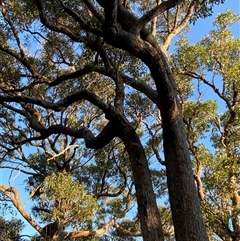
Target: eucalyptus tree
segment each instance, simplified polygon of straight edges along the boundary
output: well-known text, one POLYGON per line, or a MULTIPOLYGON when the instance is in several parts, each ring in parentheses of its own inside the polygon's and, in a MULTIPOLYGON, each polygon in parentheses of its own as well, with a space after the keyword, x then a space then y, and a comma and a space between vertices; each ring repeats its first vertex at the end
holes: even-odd
POLYGON ((239 219, 240 211, 239 206, 240 202, 239 189, 239 101, 240 80, 239 73, 240 40, 232 34, 230 27, 240 21, 240 16, 228 10, 226 13, 219 14, 214 21, 213 28, 198 44, 191 45, 186 38, 179 41, 177 52, 173 57, 174 69, 178 79, 183 78, 189 79, 189 85, 191 85, 191 79, 195 81, 196 86, 198 86, 198 100, 195 102, 193 98, 189 99, 189 91, 181 94, 181 105, 183 110, 188 142, 194 163, 194 176, 197 186, 199 196, 201 200, 206 225, 211 240, 228 240, 235 241, 240 239, 240 226, 239 219), (211 91, 211 99, 203 92, 206 87, 211 91), (208 141, 203 142, 203 138, 208 138, 208 141))
MULTIPOLYGON (((40 175, 51 174, 55 170, 70 169, 75 162, 70 163, 75 154, 75 150, 70 152, 70 148, 79 148, 80 139, 84 139, 86 148, 100 149, 119 138, 124 143, 123 153, 128 153, 130 167, 135 188, 142 235, 144 240, 163 240, 164 236, 159 211, 157 206, 147 159, 137 128, 142 119, 149 126, 147 117, 141 112, 155 105, 160 110, 165 160, 160 162, 165 164, 169 197, 176 240, 208 240, 203 221, 193 175, 192 169, 176 87, 169 63, 167 51, 174 36, 182 31, 189 20, 195 21, 210 14, 215 3, 224 2, 219 0, 209 1, 173 1, 175 0, 153 2, 88 0, 67 2, 57 1, 26 0, 21 2, 11 1, 1 1, 1 42, 0 46, 1 64, 0 98, 2 115, 1 120, 1 149, 3 164, 10 163, 13 169, 20 164, 26 175, 34 177, 35 173, 27 170, 33 162, 36 168, 41 167, 40 175), (138 95, 144 95, 149 99, 148 104, 139 109, 135 105, 131 114, 129 111, 138 95), (38 151, 37 155, 27 156, 24 147, 28 145, 34 146, 38 151)), ((1 185, 1 189, 36 230, 45 236, 46 232, 25 211, 18 199, 18 193, 15 188, 1 185)), ((71 235, 60 228, 57 232, 56 239, 61 240, 71 235)), ((101 230, 118 225, 113 218, 101 230)), ((125 175, 117 161, 117 173, 125 180, 125 175)), ((85 236, 98 235, 98 231, 92 232, 89 228, 85 236)), ((161 160, 153 142, 152 151, 161 160)), ((153 133, 148 127, 149 134, 153 133)), ((36 186, 32 191, 33 197, 36 186)))

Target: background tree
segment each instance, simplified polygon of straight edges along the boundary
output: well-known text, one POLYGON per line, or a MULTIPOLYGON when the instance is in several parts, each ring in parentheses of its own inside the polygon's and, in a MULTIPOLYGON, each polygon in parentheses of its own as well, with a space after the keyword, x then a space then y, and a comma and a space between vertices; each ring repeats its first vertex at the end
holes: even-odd
POLYGON ((13 241, 23 241, 28 239, 24 239, 24 236, 21 236, 20 233, 22 230, 24 226, 22 221, 12 218, 11 220, 7 220, 2 217, 0 217, 0 240, 13 241))
POLYGON ((195 172, 194 176, 198 189, 199 196, 202 201, 202 208, 204 212, 204 216, 208 231, 211 240, 239 240, 240 236, 239 215, 239 155, 238 119, 239 113, 239 54, 240 44, 239 39, 235 38, 230 31, 230 27, 240 20, 240 16, 228 10, 226 13, 219 14, 214 21, 214 29, 197 44, 192 45, 185 39, 179 41, 177 53, 173 58, 176 72, 180 79, 182 75, 192 79, 198 87, 198 100, 196 101, 190 99, 186 101, 186 95, 180 93, 189 146, 195 166, 195 172), (203 90, 206 86, 212 91, 211 98, 216 100, 202 100, 209 97, 204 96, 203 90), (206 145, 202 138, 208 138, 209 145, 206 145))

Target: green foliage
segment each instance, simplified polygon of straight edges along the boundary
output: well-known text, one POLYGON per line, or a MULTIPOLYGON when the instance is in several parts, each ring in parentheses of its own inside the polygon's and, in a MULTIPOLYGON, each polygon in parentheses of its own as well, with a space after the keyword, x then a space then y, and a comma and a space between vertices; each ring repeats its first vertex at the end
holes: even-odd
POLYGON ((24 225, 22 221, 18 219, 12 218, 11 220, 7 220, 2 217, 0 217, 0 240, 9 241, 24 241, 25 239, 21 237, 20 233, 24 227, 24 225))
MULTIPOLYGON (((0 130, 1 150, 1 165, 25 173, 26 190, 34 204, 32 211, 42 223, 55 221, 64 224, 67 231, 97 230, 113 219, 124 229, 132 233, 132 237, 112 226, 101 238, 87 237, 75 240, 137 240, 140 233, 139 221, 136 217, 136 199, 133 184, 133 176, 125 145, 117 138, 100 150, 90 150, 83 147, 85 143, 81 139, 81 127, 87 127, 97 136, 108 121, 101 110, 86 100, 75 101, 70 107, 53 110, 40 106, 45 101, 58 105, 62 98, 73 101, 70 95, 82 90, 90 91, 108 105, 115 105, 118 81, 124 79, 123 90, 123 110, 125 117, 135 129, 142 141, 149 164, 156 197, 167 199, 167 184, 165 167, 159 164, 160 160, 156 153, 162 154, 163 145, 161 116, 155 104, 140 91, 150 88, 154 92, 155 87, 149 71, 139 59, 123 51, 108 45, 102 37, 102 22, 98 20, 82 1, 65 1, 66 6, 75 11, 88 25, 87 31, 75 18, 64 11, 60 1, 44 1, 44 11, 50 24, 67 28, 68 34, 63 31, 47 28, 40 21, 34 0, 6 1, 9 16, 20 39, 20 46, 13 32, 1 14, 0 42, 0 89, 2 95, 17 96, 24 96, 41 100, 36 104, 18 102, 1 102, 0 130), (91 68, 89 72, 80 74, 85 65, 91 68), (88 29, 92 28, 100 32, 97 37, 88 29)), ((205 195, 202 204, 205 221, 212 241, 223 232, 228 237, 223 222, 227 226, 239 216, 239 207, 232 204, 236 195, 239 176, 239 120, 240 110, 238 105, 240 84, 239 61, 240 42, 232 34, 229 27, 240 20, 238 15, 229 11, 216 17, 213 30, 197 44, 192 45, 185 36, 177 42, 176 52, 169 56, 171 63, 183 112, 185 127, 194 168, 194 174, 200 176, 205 195), (213 90, 214 98, 204 100, 205 85, 213 90), (217 109, 223 104, 227 107, 222 112, 217 109)), ((212 13, 213 5, 222 3, 222 0, 199 0, 191 16, 187 17, 192 1, 185 1, 181 5, 158 16, 156 29, 156 40, 167 50, 170 44, 166 42, 185 20, 195 21, 200 17, 207 17, 212 13)), ((174 240, 174 233, 170 210, 167 205, 160 209, 166 241, 174 240)), ((142 14, 156 6, 156 1, 147 1, 130 1, 130 11, 137 15, 142 14)), ((99 14, 103 14, 103 10, 99 5, 92 1, 99 14)), ((188 31, 187 23, 181 31, 188 31)), ((45 240, 36 236, 31 240, 45 240)))
POLYGON ((67 225, 72 226, 76 225, 80 227, 84 227, 87 221, 90 221, 93 217, 94 213, 99 209, 96 199, 91 195, 87 194, 85 190, 84 191, 84 186, 77 181, 72 179, 72 176, 67 173, 63 172, 63 173, 52 174, 46 177, 41 188, 41 199, 51 210, 50 214, 45 213, 42 216, 43 219, 51 221, 58 221, 67 225))
POLYGON ((196 93, 197 97, 197 102, 191 95, 191 100, 182 101, 183 112, 189 146, 192 154, 195 175, 199 177, 201 181, 197 183, 198 190, 201 194, 202 204, 202 208, 210 240, 227 240, 234 236, 238 236, 239 214, 239 203, 240 199, 239 194, 239 137, 238 133, 239 127, 239 108, 238 104, 240 87, 239 56, 240 42, 238 38, 235 38, 229 28, 240 20, 240 16, 230 11, 217 15, 214 23, 214 29, 197 44, 191 45, 186 38, 181 40, 177 44, 178 48, 173 58, 175 66, 176 74, 180 76, 186 75, 190 80, 195 81, 197 89, 196 93), (212 90, 210 99, 216 98, 215 101, 211 100, 202 101, 205 86, 212 90), (208 140, 208 144, 203 140, 204 137, 208 140))

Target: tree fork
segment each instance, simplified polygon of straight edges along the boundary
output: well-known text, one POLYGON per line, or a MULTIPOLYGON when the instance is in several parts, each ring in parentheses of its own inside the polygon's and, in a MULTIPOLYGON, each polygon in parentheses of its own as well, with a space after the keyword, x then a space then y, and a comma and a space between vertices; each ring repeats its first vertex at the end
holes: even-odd
POLYGON ((150 70, 158 92, 159 99, 158 106, 161 112, 163 125, 164 152, 166 163, 168 188, 174 226, 176 239, 178 241, 207 241, 208 239, 202 215, 196 188, 194 181, 192 167, 184 129, 182 115, 176 90, 175 82, 166 57, 160 46, 150 44, 140 36, 128 31, 124 30, 119 27, 118 29, 112 28, 105 30, 105 40, 111 45, 127 51, 139 58, 147 65, 150 70))

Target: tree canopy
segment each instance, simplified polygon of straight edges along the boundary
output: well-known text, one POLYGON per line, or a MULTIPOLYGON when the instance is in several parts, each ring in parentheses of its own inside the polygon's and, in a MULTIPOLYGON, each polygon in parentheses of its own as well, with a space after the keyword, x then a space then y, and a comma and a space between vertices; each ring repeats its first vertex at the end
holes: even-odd
POLYGON ((23 173, 25 192, 29 194, 28 201, 31 205, 31 211, 26 209, 19 191, 9 177, 9 184, 0 184, 1 202, 10 202, 38 233, 30 240, 138 240, 141 236, 145 241, 174 240, 238 240, 240 236, 239 211, 239 150, 238 139, 239 40, 234 37, 228 27, 239 21, 239 15, 230 11, 217 15, 212 32, 193 46, 184 35, 190 23, 211 15, 214 5, 224 1, 187 0, 183 1, 107 1, 99 0, 57 1, 25 0, 20 2, 14 1, 1 1, 0 86, 1 159, 0 169, 23 173), (174 37, 181 33, 176 51, 170 55, 168 51, 174 37), (207 86, 216 97, 204 100, 203 86, 207 86), (158 199, 166 200, 165 204, 157 205, 158 199), (204 138, 213 146, 205 145, 204 138), (226 105, 219 113, 219 106, 226 105))

